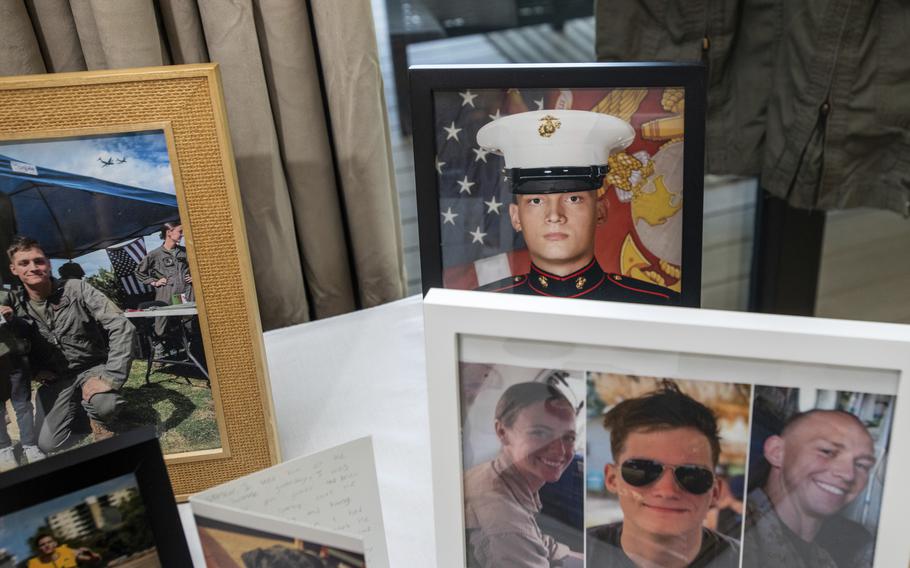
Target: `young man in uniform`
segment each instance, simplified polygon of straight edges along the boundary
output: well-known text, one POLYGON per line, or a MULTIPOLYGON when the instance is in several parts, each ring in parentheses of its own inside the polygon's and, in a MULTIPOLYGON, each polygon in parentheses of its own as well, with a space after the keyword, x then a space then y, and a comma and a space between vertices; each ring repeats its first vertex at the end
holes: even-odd
POLYGON ((837 514, 854 500, 865 488, 876 462, 873 441, 865 427, 853 414, 835 410, 811 410, 791 417, 778 435, 770 436, 764 443, 764 459, 769 467, 766 478, 760 487, 750 492, 747 501, 743 549, 743 567, 748 568, 770 566, 781 568, 865 568, 871 567, 874 540, 864 527, 837 514))
POLYGON ((71 279, 60 281, 52 279, 50 263, 38 241, 22 236, 13 239, 7 251, 11 263, 10 270, 23 283, 23 289, 16 294, 15 315, 29 323, 32 328, 31 360, 36 379, 41 385, 37 392, 38 407, 36 415, 39 448, 46 453, 61 450, 75 441, 72 436, 73 423, 76 417, 76 404, 80 403, 88 415, 95 441, 112 436, 109 424, 122 402, 118 392, 129 376, 134 328, 119 308, 104 295, 83 280, 71 279))
POLYGON ((594 256, 596 228, 606 222, 606 208, 598 193, 608 172, 608 159, 611 154, 625 149, 634 139, 634 131, 629 124, 613 116, 587 111, 548 110, 526 112, 504 117, 487 124, 478 131, 477 142, 483 149, 505 156, 505 167, 513 195, 509 210, 510 220, 514 230, 523 234, 531 261, 530 273, 505 279, 482 286, 477 290, 522 294, 666 304, 678 304, 679 294, 668 289, 616 274, 605 273, 594 256))
POLYGON ((705 517, 720 495, 720 484, 714 473, 720 452, 717 422, 710 409, 680 391, 675 384, 667 383, 661 389, 637 398, 624 400, 612 408, 604 417, 604 427, 609 430, 614 463, 606 465, 605 482, 607 490, 617 495, 623 515, 623 521, 587 529, 586 567, 593 568, 737 568, 739 564, 739 547, 736 541, 704 527, 705 517))

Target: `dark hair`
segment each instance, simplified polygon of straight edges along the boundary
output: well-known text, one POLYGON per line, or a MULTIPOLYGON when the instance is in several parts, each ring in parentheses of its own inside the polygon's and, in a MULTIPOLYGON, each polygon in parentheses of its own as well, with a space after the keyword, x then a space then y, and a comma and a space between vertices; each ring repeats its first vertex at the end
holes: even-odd
POLYGON ((495 419, 500 421, 507 427, 511 427, 521 410, 535 403, 552 401, 566 403, 574 414, 574 407, 567 397, 556 387, 543 382, 524 382, 512 385, 505 390, 497 403, 495 410, 495 419))
POLYGON ((605 428, 610 431, 611 447, 614 458, 619 456, 630 433, 637 431, 655 431, 689 427, 693 428, 704 434, 710 444, 713 464, 717 464, 720 452, 720 439, 715 414, 707 407, 681 391, 674 381, 664 380, 657 390, 642 396, 622 401, 605 414, 603 423, 605 428))
POLYGON ((44 252, 44 249, 38 241, 30 237, 22 235, 14 235, 7 249, 7 256, 12 263, 13 257, 16 253, 31 250, 36 248, 44 252))
POLYGON ((61 265, 58 269, 58 273, 61 279, 80 279, 85 276, 84 270, 79 263, 70 261, 61 265))
POLYGON ((160 237, 163 241, 166 237, 166 233, 171 230, 183 224, 179 221, 170 221, 162 224, 160 228, 160 237))

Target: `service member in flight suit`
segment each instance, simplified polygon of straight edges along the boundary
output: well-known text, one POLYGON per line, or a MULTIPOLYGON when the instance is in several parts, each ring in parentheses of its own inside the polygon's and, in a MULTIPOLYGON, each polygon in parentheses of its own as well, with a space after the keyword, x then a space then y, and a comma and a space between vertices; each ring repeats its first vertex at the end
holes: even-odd
MULTIPOLYGON (((193 301, 192 286, 192 279, 190 275, 186 249, 179 244, 183 237, 182 225, 176 222, 168 222, 161 226, 161 237, 164 241, 162 245, 148 253, 140 262, 135 271, 136 277, 143 283, 155 287, 155 299, 171 305, 173 294, 185 294, 187 301, 193 301)), ((154 326, 155 336, 161 339, 164 335, 168 317, 156 317, 154 326)))
POLYGON ((613 116, 586 111, 558 110, 542 110, 515 114, 488 123, 478 131, 477 141, 482 148, 504 156, 506 173, 511 184, 513 202, 508 206, 511 223, 515 230, 523 233, 531 261, 530 272, 524 275, 510 277, 482 286, 477 290, 521 294, 663 304, 679 304, 679 294, 671 290, 617 274, 605 273, 594 256, 596 227, 606 222, 606 208, 597 194, 607 173, 609 156, 628 147, 634 139, 634 129, 626 122, 613 116))

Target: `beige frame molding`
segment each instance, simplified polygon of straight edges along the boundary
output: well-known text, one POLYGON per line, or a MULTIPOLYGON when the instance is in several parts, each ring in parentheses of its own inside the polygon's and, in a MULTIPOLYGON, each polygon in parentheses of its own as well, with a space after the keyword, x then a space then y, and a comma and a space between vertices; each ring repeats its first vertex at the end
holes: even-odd
POLYGON ((0 78, 0 140, 28 140, 156 130, 165 132, 199 312, 199 320, 209 370, 221 448, 166 455, 169 475, 178 500, 184 500, 191 494, 277 463, 280 455, 254 283, 218 64, 189 65, 0 78))

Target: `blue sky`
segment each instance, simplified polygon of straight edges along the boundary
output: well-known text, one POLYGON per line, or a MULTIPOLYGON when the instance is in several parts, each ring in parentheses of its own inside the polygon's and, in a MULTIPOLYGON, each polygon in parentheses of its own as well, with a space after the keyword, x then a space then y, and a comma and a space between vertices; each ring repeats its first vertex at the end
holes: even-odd
POLYGON ((0 517, 0 548, 4 548, 16 556, 18 561, 22 561, 31 555, 27 539, 35 533, 36 529, 45 524, 46 519, 49 515, 68 508, 82 501, 87 497, 107 494, 119 489, 130 487, 137 487, 135 475, 130 473, 61 497, 0 517))
MULTIPOLYGON (((165 138, 163 130, 134 133, 86 136, 27 142, 0 142, 0 154, 30 164, 55 170, 93 177, 109 181, 167 193, 175 194, 175 187, 165 138), (107 160, 113 157, 114 165, 104 166, 99 159, 107 160), (117 163, 117 159, 126 159, 125 163, 117 163)), ((88 276, 95 274, 99 268, 110 269, 110 263, 105 250, 100 250, 72 260, 80 263, 88 276)), ((162 242, 157 234, 144 238, 148 252, 158 247, 162 242)), ((65 260, 53 262, 55 277, 57 269, 65 260)))

